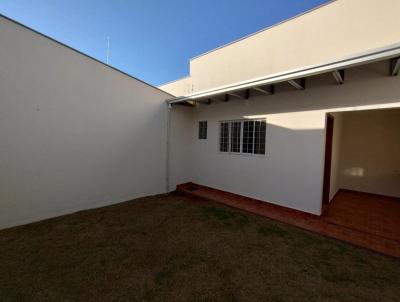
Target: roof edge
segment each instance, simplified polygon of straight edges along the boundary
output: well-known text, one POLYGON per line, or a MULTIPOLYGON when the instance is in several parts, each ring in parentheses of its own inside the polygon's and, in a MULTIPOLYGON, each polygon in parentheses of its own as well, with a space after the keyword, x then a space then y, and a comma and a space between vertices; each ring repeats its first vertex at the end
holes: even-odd
POLYGON ((0 17, 1 17, 11 22, 24 28, 49 40, 67 48, 96 62, 102 64, 102 65, 111 69, 140 82, 148 86, 173 97, 173 95, 157 87, 150 84, 119 69, 103 62, 91 56, 68 45, 42 33, 13 19, 0 13, 0 17))
POLYGON ((367 64, 388 59, 395 58, 400 56, 400 42, 382 48, 378 48, 351 56, 344 57, 338 60, 332 61, 325 63, 286 71, 235 83, 201 91, 167 100, 169 104, 177 103, 187 101, 214 96, 238 90, 248 89, 254 87, 265 85, 280 83, 304 77, 327 73, 333 71, 367 64))
POLYGON ((189 63, 190 62, 206 55, 226 47, 246 39, 265 31, 291 21, 321 8, 329 5, 339 0, 330 0, 327 2, 319 5, 303 12, 293 16, 261 29, 253 33, 248 34, 242 37, 232 41, 205 52, 189 59, 189 63))
POLYGON ((188 75, 186 76, 185 76, 178 78, 177 79, 166 82, 157 86, 159 89, 162 85, 163 86, 174 83, 175 82, 177 82, 184 79, 189 78, 192 76, 188 75))

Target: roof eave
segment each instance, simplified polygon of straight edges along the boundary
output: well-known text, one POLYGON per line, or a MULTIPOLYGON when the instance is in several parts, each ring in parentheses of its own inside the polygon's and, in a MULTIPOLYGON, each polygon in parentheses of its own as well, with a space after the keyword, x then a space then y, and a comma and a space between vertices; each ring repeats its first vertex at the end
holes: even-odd
POLYGON ((220 87, 173 98, 167 100, 168 103, 171 104, 196 100, 228 93, 252 88, 262 86, 280 83, 289 81, 332 72, 353 67, 390 59, 395 58, 400 56, 400 43, 377 49, 353 56, 326 63, 288 71, 240 82, 233 84, 220 87))

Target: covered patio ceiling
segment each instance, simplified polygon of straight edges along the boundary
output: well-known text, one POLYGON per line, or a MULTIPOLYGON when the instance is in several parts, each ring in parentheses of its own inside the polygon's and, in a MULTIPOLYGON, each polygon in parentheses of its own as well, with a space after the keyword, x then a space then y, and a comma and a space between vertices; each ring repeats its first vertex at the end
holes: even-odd
POLYGON ((312 76, 331 73, 337 84, 342 85, 345 80, 345 71, 349 68, 369 64, 375 62, 389 60, 391 63, 388 75, 395 76, 399 75, 400 65, 400 43, 383 48, 377 49, 323 64, 283 72, 232 84, 198 92, 183 96, 172 98, 166 101, 171 105, 176 105, 195 106, 196 102, 210 104, 214 101, 222 101, 226 102, 233 98, 246 99, 250 97, 251 91, 267 95, 274 95, 274 85, 286 82, 298 90, 302 90, 306 89, 306 79, 312 76))

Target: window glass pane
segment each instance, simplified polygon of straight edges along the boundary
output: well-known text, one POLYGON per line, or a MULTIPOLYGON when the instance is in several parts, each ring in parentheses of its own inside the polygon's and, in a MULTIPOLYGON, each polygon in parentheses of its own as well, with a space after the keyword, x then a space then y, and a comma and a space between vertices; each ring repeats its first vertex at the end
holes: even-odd
POLYGON ((241 130, 241 122, 232 122, 231 125, 231 137, 230 152, 232 152, 239 153, 240 151, 241 130))
POLYGON ((229 140, 229 124, 228 122, 224 122, 220 124, 220 151, 223 152, 228 152, 229 140))
POLYGON ((266 140, 265 142, 266 132, 266 121, 255 121, 255 129, 254 148, 254 154, 265 154, 265 146, 266 140))
POLYGON ((244 121, 243 124, 243 137, 242 152, 245 153, 253 153, 254 147, 254 121, 244 121))
POLYGON ((201 139, 202 137, 202 122, 199 122, 198 134, 198 138, 201 139))

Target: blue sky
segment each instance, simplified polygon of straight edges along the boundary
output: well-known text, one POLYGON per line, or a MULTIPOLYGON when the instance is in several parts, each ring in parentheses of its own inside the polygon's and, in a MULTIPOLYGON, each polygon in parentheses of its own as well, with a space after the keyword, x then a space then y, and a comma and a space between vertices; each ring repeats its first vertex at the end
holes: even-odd
POLYGON ((102 61, 106 60, 107 35, 111 39, 110 65, 122 70, 151 84, 156 85, 188 75, 190 58, 227 43, 327 2, 328 0, 206 0, 199 1, 187 0, 96 0, 0 0, 0 13, 20 22, 32 28, 102 61))

